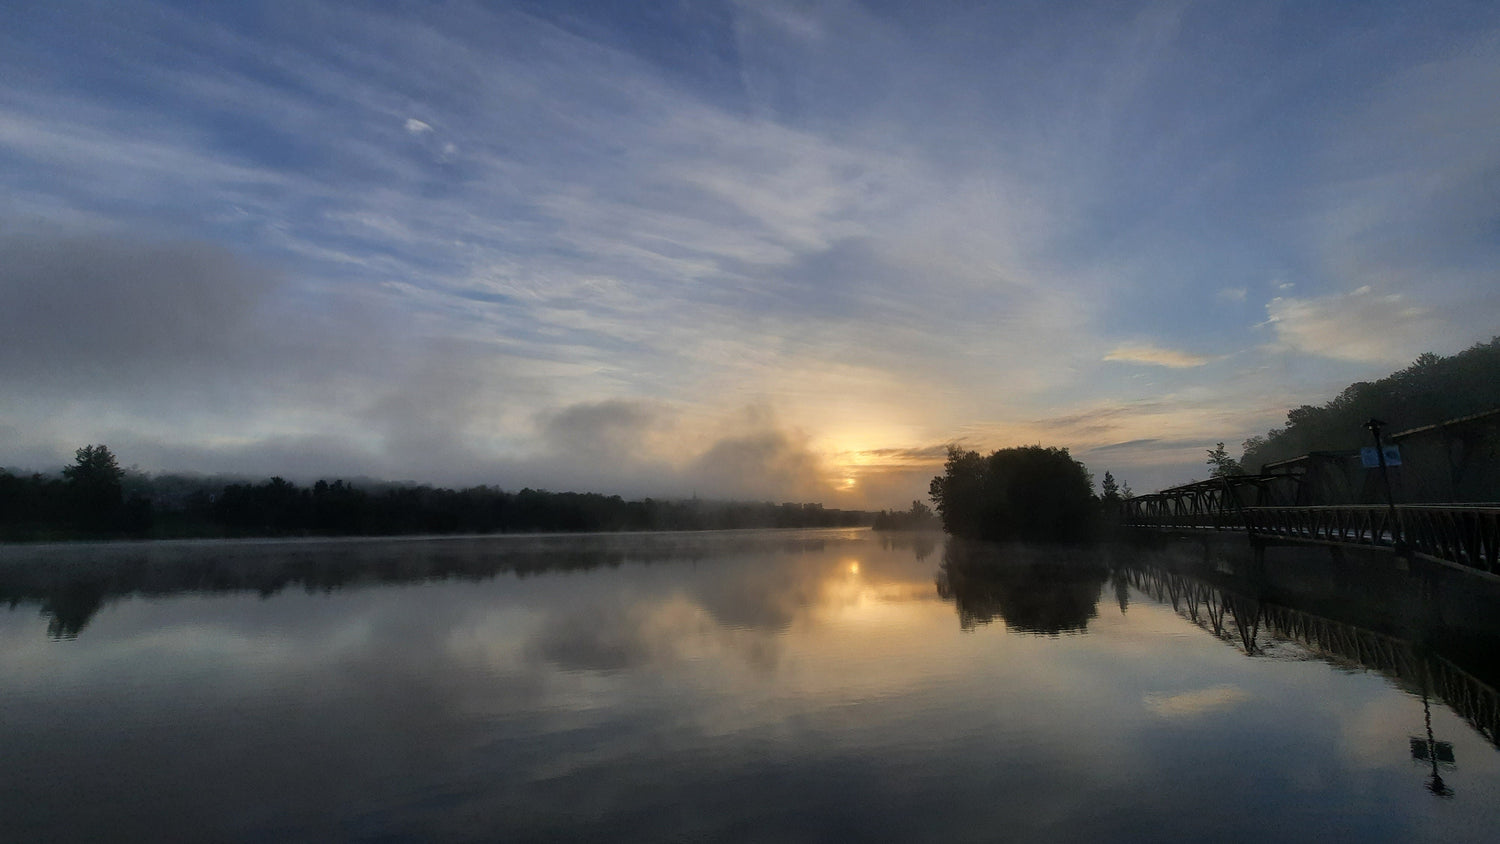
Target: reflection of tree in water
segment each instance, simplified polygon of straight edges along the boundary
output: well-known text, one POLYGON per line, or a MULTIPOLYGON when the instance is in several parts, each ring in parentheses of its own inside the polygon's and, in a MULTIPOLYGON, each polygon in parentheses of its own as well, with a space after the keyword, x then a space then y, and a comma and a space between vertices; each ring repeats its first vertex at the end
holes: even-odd
POLYGON ((899 532, 883 532, 879 533, 882 550, 911 550, 918 562, 923 562, 935 551, 942 534, 935 531, 903 531, 899 532))
POLYGON ((962 630, 971 630, 1000 616, 1009 629, 1041 634, 1083 632, 1097 613, 1097 605, 1109 570, 1086 550, 1077 548, 997 544, 950 539, 935 581, 940 597, 955 602, 962 630))
POLYGON ((1129 604, 1129 583, 1122 570, 1114 570, 1110 578, 1114 591, 1117 604, 1122 615, 1128 612, 1129 604))
POLYGON ((48 635, 55 639, 75 639, 92 617, 103 605, 105 592, 96 584, 75 582, 66 585, 43 600, 41 610, 48 619, 48 635))
POLYGON ((23 603, 40 604, 53 638, 75 638, 109 599, 125 596, 253 591, 266 598, 292 586, 313 594, 370 584, 455 580, 485 580, 505 573, 521 578, 545 573, 637 564, 698 561, 751 552, 811 553, 824 551, 829 538, 690 534, 505 537, 395 541, 315 541, 303 543, 217 543, 174 545, 127 545, 26 552, 0 566, 0 600, 13 608, 23 603))

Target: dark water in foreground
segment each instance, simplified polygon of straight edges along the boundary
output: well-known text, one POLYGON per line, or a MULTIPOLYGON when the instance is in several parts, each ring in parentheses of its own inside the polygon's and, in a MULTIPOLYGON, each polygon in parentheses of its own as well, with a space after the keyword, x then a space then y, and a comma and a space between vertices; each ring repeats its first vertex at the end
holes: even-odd
POLYGON ((0 736, 0 837, 9 840, 377 840, 1142 841, 1492 841, 1500 820, 1493 590, 1448 581, 1426 602, 1410 577, 1319 553, 1284 552, 1251 578, 1248 554, 1181 545, 1153 552, 981 548, 856 530, 627 536, 0 548, 0 736))

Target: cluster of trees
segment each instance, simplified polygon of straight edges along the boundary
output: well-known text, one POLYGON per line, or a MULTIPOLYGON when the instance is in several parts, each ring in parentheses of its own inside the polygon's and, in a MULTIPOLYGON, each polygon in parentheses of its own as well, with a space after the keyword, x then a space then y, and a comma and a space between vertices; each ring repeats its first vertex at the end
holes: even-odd
POLYGON ((515 493, 484 485, 459 490, 409 485, 383 485, 365 490, 340 480, 300 486, 277 476, 261 483, 239 483, 183 489, 179 478, 163 482, 157 490, 148 479, 134 478, 135 493, 125 494, 126 475, 106 445, 79 448, 75 464, 64 469, 61 478, 33 475, 24 478, 0 470, 0 539, 23 540, 124 536, 167 537, 438 534, 453 533, 697 530, 767 527, 790 528, 870 525, 872 513, 825 508, 821 504, 642 500, 628 501, 618 496, 525 489, 515 493))
POLYGON ((1304 405, 1288 412, 1285 426, 1246 440, 1240 464, 1258 469, 1261 465, 1306 454, 1313 451, 1340 450, 1366 444, 1361 435, 1363 423, 1374 416, 1388 422, 1390 432, 1427 425, 1500 407, 1500 335, 1447 358, 1429 353, 1419 356, 1410 366, 1377 381, 1353 383, 1332 400, 1321 406, 1304 405))
POLYGON ((21 477, 0 469, 0 539, 56 538, 103 535, 143 535, 151 530, 151 502, 142 495, 126 496, 123 484, 125 473, 110 450, 104 445, 86 445, 75 452, 75 463, 63 469, 60 477, 50 477, 39 474, 21 477))
POLYGON ((873 529, 878 531, 897 530, 933 530, 939 528, 941 524, 937 516, 929 506, 915 499, 907 511, 892 511, 882 510, 874 516, 873 529))
POLYGON ((1100 500, 1093 494, 1092 477, 1085 467, 1070 456, 1066 448, 1035 446, 1001 449, 987 456, 950 446, 943 475, 933 478, 929 490, 945 531, 955 536, 972 539, 1038 541, 1080 541, 1095 537, 1100 523, 1100 500))

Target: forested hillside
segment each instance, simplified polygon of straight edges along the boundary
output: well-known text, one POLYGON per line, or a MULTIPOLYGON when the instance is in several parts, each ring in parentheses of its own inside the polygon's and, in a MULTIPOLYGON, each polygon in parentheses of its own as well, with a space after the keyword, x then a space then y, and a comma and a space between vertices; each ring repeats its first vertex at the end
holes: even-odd
POLYGON ((1392 433, 1500 407, 1500 336, 1451 356, 1445 357, 1429 353, 1421 355, 1409 366, 1375 382, 1357 382, 1344 389, 1337 397, 1321 406, 1304 405, 1289 411, 1283 427, 1245 441, 1241 463, 1248 471, 1256 471, 1264 464, 1316 451, 1349 449, 1369 444, 1361 426, 1372 417, 1388 422, 1387 432, 1392 433))

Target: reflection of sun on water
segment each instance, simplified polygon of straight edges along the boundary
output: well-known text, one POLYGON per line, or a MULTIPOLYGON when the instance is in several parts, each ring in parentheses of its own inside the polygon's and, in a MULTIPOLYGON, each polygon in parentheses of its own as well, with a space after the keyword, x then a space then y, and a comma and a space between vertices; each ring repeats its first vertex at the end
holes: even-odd
MULTIPOLYGON (((859 637, 861 648, 874 648, 878 642, 898 642, 914 624, 924 624, 930 619, 936 596, 930 579, 912 580, 890 570, 878 553, 872 556, 843 554, 829 561, 821 576, 816 597, 812 603, 814 625, 836 637, 850 635, 859 637)), ((937 603, 940 617, 946 622, 951 610, 937 603)), ((898 650, 905 645, 892 644, 898 650)))
POLYGON ((851 613, 857 614, 878 600, 872 590, 873 585, 862 573, 862 563, 860 559, 852 556, 841 556, 836 565, 827 569, 821 585, 818 601, 820 615, 826 617, 841 617, 846 621, 851 613))

